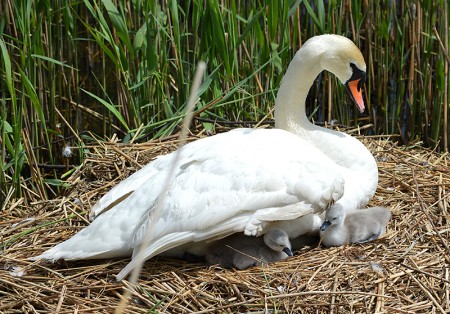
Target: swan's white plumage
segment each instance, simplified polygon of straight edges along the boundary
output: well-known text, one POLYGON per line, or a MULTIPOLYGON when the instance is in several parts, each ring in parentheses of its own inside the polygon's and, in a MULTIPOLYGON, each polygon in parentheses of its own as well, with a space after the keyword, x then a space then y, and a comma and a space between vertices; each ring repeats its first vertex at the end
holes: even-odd
MULTIPOLYGON (((365 206, 375 192, 378 178, 376 164, 370 152, 357 140, 345 134, 311 125, 305 114, 304 103, 308 90, 316 76, 324 69, 333 71, 344 84, 352 77, 351 62, 362 72, 366 68, 361 53, 351 41, 343 37, 334 35, 322 35, 308 40, 295 56, 284 77, 276 100, 275 119, 277 129, 240 129, 195 141, 181 148, 181 156, 175 170, 174 179, 165 196, 160 195, 174 158, 174 153, 158 158, 116 186, 92 208, 92 217, 98 216, 90 225, 70 239, 50 249, 34 259, 44 258, 48 260, 102 258, 129 255, 142 242, 147 226, 151 226, 151 240, 143 255, 145 259, 192 242, 203 242, 225 237, 236 232, 243 232, 248 235, 259 235, 270 229, 274 222, 281 221, 291 238, 302 234, 302 220, 304 215, 323 211, 335 202, 348 209, 365 206), (159 212, 154 211, 159 200, 163 200, 159 212)), ((137 258, 133 259, 119 274, 118 279, 123 278, 136 264, 137 258)))
MULTIPOLYGON (((303 154, 306 146, 310 152, 317 149, 295 135, 283 130, 249 129, 240 129, 197 141, 183 147, 181 162, 175 173, 175 180, 168 192, 161 210, 160 223, 152 225, 155 236, 175 233, 179 230, 192 230, 191 240, 198 241, 206 239, 219 230, 219 226, 230 219, 234 224, 226 228, 218 237, 222 237, 234 232, 242 232, 247 225, 250 233, 256 233, 251 221, 268 221, 293 219, 312 211, 321 211, 334 201, 331 197, 332 193, 342 194, 344 181, 333 163, 325 154, 303 154), (314 193, 305 194, 301 187, 304 181, 317 188, 314 193), (208 146, 208 150, 201 149, 208 146), (228 156, 235 155, 234 159, 228 156)), ((87 244, 72 237, 70 247, 71 255, 57 247, 45 252, 48 256, 53 253, 52 259, 77 259, 111 257, 110 253, 118 247, 128 246, 132 248, 141 243, 148 220, 159 196, 159 190, 172 163, 173 153, 158 158, 152 164, 157 175, 148 179, 151 184, 143 185, 127 198, 92 222, 90 227, 79 232, 79 237, 88 234, 92 239, 87 244), (92 248, 99 248, 108 252, 108 256, 92 255, 92 248), (108 228, 112 232, 105 232, 108 228), (79 248, 73 249, 78 244, 79 248)))

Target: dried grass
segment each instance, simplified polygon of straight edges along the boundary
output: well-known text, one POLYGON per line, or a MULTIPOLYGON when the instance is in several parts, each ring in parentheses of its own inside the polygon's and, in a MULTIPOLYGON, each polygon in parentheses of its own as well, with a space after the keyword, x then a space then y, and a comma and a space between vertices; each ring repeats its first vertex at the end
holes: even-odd
MULTIPOLYGON (((146 262, 139 283, 126 309, 125 313, 235 313, 240 312, 263 313, 273 312, 286 313, 450 313, 449 289, 450 285, 448 249, 450 228, 449 202, 450 180, 449 156, 418 147, 408 148, 399 147, 387 138, 378 137, 370 138, 366 137, 361 139, 378 160, 380 178, 378 190, 370 205, 383 205, 391 208, 393 216, 385 236, 370 243, 333 248, 307 247, 296 252, 295 256, 285 261, 241 271, 229 270, 158 257, 146 262)), ((33 263, 25 260, 68 238, 88 224, 89 207, 113 185, 156 156, 173 150, 176 145, 175 141, 127 146, 109 142, 90 147, 91 154, 82 167, 68 179, 72 186, 65 195, 50 201, 35 201, 28 207, 20 200, 10 203, 6 210, 0 214, 0 240, 4 248, 0 258, 0 312, 5 313, 108 313, 113 312, 128 282, 117 283, 114 276, 127 264, 128 259, 70 262, 63 262, 55 264, 33 263)))

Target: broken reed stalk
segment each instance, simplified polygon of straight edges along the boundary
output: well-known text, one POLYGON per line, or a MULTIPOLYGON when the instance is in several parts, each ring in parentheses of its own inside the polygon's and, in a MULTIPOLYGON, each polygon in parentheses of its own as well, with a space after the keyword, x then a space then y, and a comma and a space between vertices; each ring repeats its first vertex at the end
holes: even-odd
MULTIPOLYGON (((436 28, 437 27, 433 27, 433 31, 439 44, 439 45, 444 56, 444 95, 443 100, 444 104, 443 109, 443 131, 444 151, 448 151, 448 104, 449 106, 448 99, 448 74, 450 59, 448 52, 448 27, 444 27, 444 31, 445 45, 442 41, 436 28)), ((447 5, 447 1, 445 1, 444 8, 444 21, 448 26, 447 5)))
MULTIPOLYGON (((162 198, 157 203, 152 214, 152 218, 158 219, 161 215, 161 207, 165 200, 166 193, 173 179, 174 173, 179 161, 182 146, 186 143, 189 131, 189 127, 192 121, 195 104, 197 103, 199 87, 206 69, 206 64, 202 61, 200 61, 197 66, 186 110, 186 114, 183 120, 178 148, 175 152, 175 156, 171 165, 170 171, 167 176, 164 187, 161 191, 162 198)), ((137 262, 130 275, 129 282, 131 288, 135 289, 145 258, 143 255, 145 250, 149 245, 153 239, 152 235, 153 231, 151 227, 151 221, 148 221, 147 231, 146 232, 143 243, 139 246, 138 251, 134 258, 137 262)), ((122 314, 131 295, 131 289, 126 289, 123 294, 121 301, 115 312, 117 314, 122 314)))
POLYGON ((443 127, 443 131, 444 151, 448 151, 448 108, 449 104, 448 99, 448 82, 449 76, 448 78, 449 65, 448 46, 449 42, 448 27, 448 1, 444 1, 444 26, 445 48, 446 52, 447 50, 446 57, 444 63, 444 99, 443 97, 444 103, 444 109, 443 116, 444 114, 443 127))
POLYGON ((442 52, 443 52, 444 57, 450 64, 450 56, 448 54, 448 50, 444 45, 436 28, 435 26, 433 29, 433 31, 434 33, 438 42, 442 52))

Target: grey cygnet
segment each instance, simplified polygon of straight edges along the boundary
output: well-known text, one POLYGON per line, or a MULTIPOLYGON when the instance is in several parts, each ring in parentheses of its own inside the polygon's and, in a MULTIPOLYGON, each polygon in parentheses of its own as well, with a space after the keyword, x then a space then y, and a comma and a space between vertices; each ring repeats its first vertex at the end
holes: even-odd
POLYGON ((323 244, 328 247, 331 246, 339 246, 350 243, 360 243, 373 240, 385 233, 386 227, 391 215, 390 211, 384 207, 373 207, 365 209, 360 209, 347 211, 341 206, 335 205, 327 210, 324 222, 320 228, 320 234, 323 244))
POLYGON ((221 240, 212 243, 209 250, 205 256, 206 261, 211 265, 218 264, 225 268, 230 268, 245 269, 252 266, 261 265, 261 263, 268 263, 283 260, 292 255, 291 246, 287 233, 280 229, 271 229, 265 233, 262 237, 247 236, 242 233, 232 235, 221 240))

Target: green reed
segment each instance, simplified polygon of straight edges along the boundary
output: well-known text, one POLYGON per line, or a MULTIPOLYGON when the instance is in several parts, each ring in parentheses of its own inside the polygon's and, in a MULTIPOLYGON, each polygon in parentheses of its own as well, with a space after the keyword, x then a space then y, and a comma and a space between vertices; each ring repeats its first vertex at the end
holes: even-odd
POLYGON ((368 65, 366 86, 367 114, 360 116, 353 106, 341 106, 349 101, 340 81, 324 72, 312 88, 307 101, 307 112, 316 123, 335 120, 344 125, 373 124, 366 132, 370 134, 400 134, 403 142, 422 140, 425 145, 447 150, 448 143, 442 143, 448 131, 444 91, 449 89, 446 58, 433 31, 435 26, 445 46, 448 41, 448 22, 446 1, 309 1, 305 0, 227 1, 200 0, 184 1, 65 0, 57 1, 7 0, 0 3, 0 92, 0 205, 7 196, 45 199, 60 192, 64 177, 74 170, 63 165, 78 165, 83 161, 85 144, 95 138, 106 139, 117 133, 123 142, 140 141, 167 136, 177 131, 183 117, 196 62, 206 60, 208 68, 195 113, 196 125, 213 132, 215 126, 208 121, 261 121, 272 108, 283 73, 295 52, 307 38, 317 34, 332 33, 342 34, 352 39, 362 50, 368 65), (72 147, 74 155, 68 159, 61 154, 65 146, 72 147))

